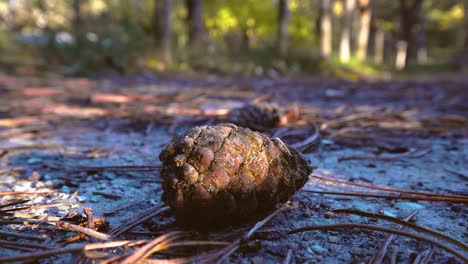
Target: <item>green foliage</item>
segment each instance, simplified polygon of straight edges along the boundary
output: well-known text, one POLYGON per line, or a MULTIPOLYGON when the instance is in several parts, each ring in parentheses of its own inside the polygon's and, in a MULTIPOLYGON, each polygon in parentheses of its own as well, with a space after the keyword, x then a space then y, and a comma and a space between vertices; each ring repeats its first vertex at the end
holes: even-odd
POLYGON ((115 71, 121 74, 131 73, 136 65, 137 59, 151 49, 152 43, 152 38, 137 25, 124 21, 115 21, 103 15, 94 21, 88 21, 88 26, 82 28, 80 33, 77 34, 72 42, 58 42, 60 34, 65 34, 58 32, 51 32, 55 37, 55 42, 51 50, 56 56, 60 65, 65 65, 62 69, 65 73, 74 74, 92 74, 104 69, 115 71))
MULTIPOLYGON (((203 0, 203 12, 205 31, 205 45, 197 49, 188 46, 187 12, 184 0, 173 0, 171 18, 173 37, 173 63, 167 64, 158 58, 154 41, 154 0, 137 0, 133 1, 111 0, 81 1, 82 24, 79 29, 73 28, 73 0, 15 0, 15 12, 11 12, 10 1, 0 1, 0 21, 6 23, 0 23, 0 65, 15 64, 38 65, 47 70, 56 70, 66 74, 99 74, 103 72, 115 72, 121 74, 132 74, 143 69, 159 70, 201 71, 226 74, 255 75, 316 73, 320 72, 350 78, 360 75, 374 76, 393 68, 377 66, 367 61, 361 62, 353 58, 348 64, 340 64, 337 58, 344 9, 341 1, 335 1, 333 8, 333 55, 325 61, 319 55, 319 1, 301 0, 288 0, 288 6, 291 14, 289 22, 289 44, 287 56, 279 58, 275 45, 277 29, 277 0, 203 0)), ((426 46, 431 61, 441 62, 450 61, 450 57, 461 52, 463 48, 462 31, 467 22, 464 3, 456 0, 424 0, 423 10, 426 21, 424 25, 426 46)), ((374 47, 372 40, 376 25, 386 32, 386 58, 394 57, 396 41, 400 39, 400 1, 372 0, 372 10, 375 23, 371 29, 371 39, 369 44, 370 58, 374 47)), ((353 42, 357 39, 357 19, 354 20, 351 35, 353 42)), ((352 54, 355 48, 355 43, 351 43, 352 54)), ((422 27, 416 26, 415 31, 422 27)), ((354 12, 357 18, 358 10, 354 12)))

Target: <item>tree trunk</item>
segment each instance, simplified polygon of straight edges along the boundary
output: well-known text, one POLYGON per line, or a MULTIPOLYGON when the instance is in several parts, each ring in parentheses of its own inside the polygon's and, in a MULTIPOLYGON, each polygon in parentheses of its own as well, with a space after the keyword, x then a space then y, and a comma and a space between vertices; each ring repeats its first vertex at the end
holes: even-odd
POLYGON ((192 47, 198 47, 201 45, 203 30, 203 18, 202 16, 203 12, 203 8, 202 6, 203 0, 186 0, 186 6, 188 14, 187 19, 189 30, 188 29, 189 41, 189 45, 192 47))
POLYGON ((406 64, 407 56, 408 52, 407 51, 408 47, 408 43, 406 41, 402 40, 397 42, 396 49, 397 49, 396 56, 395 66, 397 70, 401 70, 405 68, 406 64))
POLYGON ((172 4, 172 0, 154 0, 154 17, 153 17, 155 37, 157 43, 157 47, 162 54, 163 58, 166 62, 170 62, 172 60, 171 43, 172 37, 171 16, 172 4))
POLYGON ((343 18, 343 22, 340 43, 340 60, 343 64, 344 63, 348 62, 350 58, 350 48, 352 24, 353 10, 354 12, 356 1, 354 0, 344 0, 345 2, 345 8, 343 18))
POLYGON ((371 13, 370 0, 359 0, 359 27, 358 40, 356 54, 358 60, 362 61, 367 58, 367 52, 371 22, 371 13))
POLYGON ((385 33, 382 28, 378 27, 376 29, 374 43, 374 62, 379 65, 383 63, 384 58, 385 38, 385 33))
POLYGON ((425 28, 426 23, 426 19, 422 13, 419 17, 419 29, 417 33, 416 41, 415 45, 416 53, 417 64, 427 64, 428 60, 427 54, 426 43, 427 38, 426 37, 426 26, 425 28))
POLYGON ((81 4, 81 0, 73 0, 73 17, 72 24, 74 32, 76 35, 81 31, 82 19, 81 4))
POLYGON ((290 17, 290 12, 288 6, 288 0, 279 0, 278 5, 278 20, 277 43, 277 48, 279 52, 280 57, 285 57, 287 52, 288 46, 288 29, 290 17))
POLYGON ((320 29, 320 46, 321 56, 325 58, 329 57, 331 53, 332 49, 332 11, 331 13, 332 0, 321 0, 320 29))
POLYGON ((415 32, 414 33, 416 26, 419 22, 419 18, 421 11, 423 0, 400 0, 400 16, 401 22, 400 26, 401 30, 401 39, 407 43, 407 55, 405 61, 406 62, 415 58, 416 53, 415 32))
POLYGON ((464 4, 464 28, 465 28, 464 32, 464 36, 463 51, 467 56, 468 54, 468 31, 467 33, 468 25, 468 1, 465 1, 464 4))

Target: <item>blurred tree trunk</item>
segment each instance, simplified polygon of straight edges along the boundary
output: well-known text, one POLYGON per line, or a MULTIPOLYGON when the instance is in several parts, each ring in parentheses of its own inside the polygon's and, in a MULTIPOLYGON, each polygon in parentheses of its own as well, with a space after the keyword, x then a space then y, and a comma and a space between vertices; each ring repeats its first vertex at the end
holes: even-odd
POLYGON ((374 62, 379 65, 383 63, 384 59, 385 38, 385 33, 383 29, 379 26, 377 26, 376 29, 374 40, 374 62))
POLYGON ((356 55, 358 60, 362 61, 367 58, 367 51, 369 39, 369 35, 371 23, 371 13, 370 0, 358 0, 359 8, 359 29, 357 46, 356 55))
POLYGON ((422 8, 423 0, 400 0, 400 15, 401 23, 400 21, 401 35, 401 40, 406 42, 406 47, 405 64, 410 60, 414 59, 416 54, 415 39, 415 29, 420 20, 419 18, 422 8))
POLYGON ((81 31, 82 20, 82 16, 81 7, 82 1, 80 0, 73 0, 73 16, 72 25, 74 33, 77 34, 81 31))
POLYGON ((424 11, 419 17, 419 29, 417 33, 415 46, 417 63, 420 64, 427 64, 428 61, 426 43, 427 39, 426 34, 426 19, 424 15, 424 11))
POLYGON ((170 62, 172 60, 171 43, 172 37, 171 16, 172 4, 172 0, 154 0, 154 6, 153 21, 155 36, 156 41, 158 50, 162 53, 163 58, 166 62, 170 62))
POLYGON ((464 28, 465 28, 464 32, 464 36, 463 51, 465 55, 468 55, 468 1, 465 1, 464 4, 464 28))
POLYGON ((189 41, 189 46, 197 48, 201 45, 203 30, 203 5, 202 7, 203 0, 186 0, 186 6, 188 15, 187 17, 189 41))
POLYGON ((332 0, 321 0, 320 17, 320 46, 321 56, 325 58, 329 57, 331 53, 332 49, 332 0))
POLYGON ((290 12, 288 6, 288 0, 279 0, 278 5, 278 20, 277 43, 277 48, 281 57, 285 57, 287 52, 288 46, 288 29, 290 17, 290 12))
POLYGON ((350 58, 350 48, 352 25, 353 25, 352 21, 354 9, 355 9, 356 1, 354 0, 344 0, 345 4, 345 8, 343 18, 343 22, 340 43, 340 61, 344 63, 348 62, 350 58))

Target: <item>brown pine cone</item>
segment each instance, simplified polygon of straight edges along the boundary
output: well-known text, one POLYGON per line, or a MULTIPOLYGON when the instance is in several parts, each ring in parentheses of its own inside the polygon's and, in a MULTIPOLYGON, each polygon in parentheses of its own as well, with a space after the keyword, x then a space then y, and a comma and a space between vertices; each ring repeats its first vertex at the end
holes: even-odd
POLYGON ((208 225, 228 223, 237 220, 247 219, 257 216, 261 216, 275 207, 277 203, 286 201, 300 188, 305 184, 312 170, 301 154, 278 139, 271 139, 257 132, 231 124, 223 124, 215 126, 205 126, 193 128, 184 135, 175 137, 165 150, 160 153, 160 160, 164 163, 161 172, 164 192, 162 197, 163 201, 176 211, 177 220, 183 223, 191 225, 208 225))
POLYGON ((236 124, 240 126, 248 127, 252 129, 261 131, 268 128, 272 128, 280 126, 282 120, 283 114, 280 108, 276 104, 266 103, 258 103, 254 104, 249 104, 239 108, 234 109, 230 112, 228 117, 229 121, 236 124))

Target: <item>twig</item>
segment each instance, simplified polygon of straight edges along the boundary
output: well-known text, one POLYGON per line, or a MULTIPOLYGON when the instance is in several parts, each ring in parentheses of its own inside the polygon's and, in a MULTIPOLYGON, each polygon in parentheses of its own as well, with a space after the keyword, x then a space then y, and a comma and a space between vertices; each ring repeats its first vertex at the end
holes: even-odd
POLYGON ((339 161, 356 160, 365 160, 384 161, 392 161, 397 159, 406 158, 413 158, 420 157, 430 152, 432 150, 428 149, 424 149, 426 150, 414 150, 406 152, 401 154, 390 156, 349 156, 341 157, 337 160, 339 161))
MULTIPOLYGON (((382 263, 383 259, 386 254, 388 248, 396 237, 394 234, 389 234, 391 235, 388 235, 383 243, 381 248, 375 253, 369 262, 371 264, 378 264, 382 263)), ((408 221, 416 215, 417 211, 416 209, 415 211, 411 212, 404 220, 404 221, 408 221)), ((403 227, 403 225, 399 225, 395 228, 399 230, 403 227)))
POLYGON ((318 179, 322 181, 339 183, 348 185, 361 187, 370 189, 381 190, 391 192, 393 192, 411 194, 429 196, 441 197, 454 198, 462 198, 468 199, 468 196, 458 195, 442 194, 427 192, 416 191, 412 191, 401 189, 390 187, 382 186, 378 186, 366 184, 340 180, 326 177, 322 177, 315 174, 313 174, 309 176, 318 179))
POLYGON ((451 253, 464 261, 462 262, 468 262, 468 258, 464 256, 464 254, 435 240, 422 236, 399 230, 392 229, 378 226, 363 224, 332 224, 328 225, 309 226, 292 230, 287 233, 292 234, 309 231, 317 230, 321 230, 326 231, 338 229, 364 229, 382 232, 399 235, 430 243, 451 253))
POLYGON ((87 228, 72 224, 60 221, 54 224, 57 226, 57 227, 71 231, 77 232, 102 240, 107 241, 111 239, 111 236, 106 234, 101 233, 97 231, 87 228))
POLYGON ((92 208, 86 207, 88 208, 84 208, 84 212, 87 217, 88 228, 92 230, 94 230, 94 219, 93 212, 92 208))
POLYGON ((341 213, 357 215, 384 220, 401 225, 402 226, 413 229, 413 230, 433 236, 437 238, 453 244, 461 248, 466 251, 468 251, 468 246, 467 246, 461 242, 449 237, 439 233, 414 224, 406 221, 410 220, 416 213, 416 211, 413 212, 407 217, 408 220, 402 220, 397 218, 385 215, 375 214, 357 210, 349 209, 339 209, 331 211, 334 213, 341 213))
POLYGON ((461 203, 466 204, 468 203, 468 199, 464 198, 457 198, 435 197, 414 196, 406 195, 396 195, 374 194, 367 193, 349 192, 340 192, 324 191, 304 190, 304 191, 313 193, 322 194, 339 195, 346 196, 369 197, 377 198, 392 199, 402 200, 421 201, 429 201, 442 202, 461 203))

